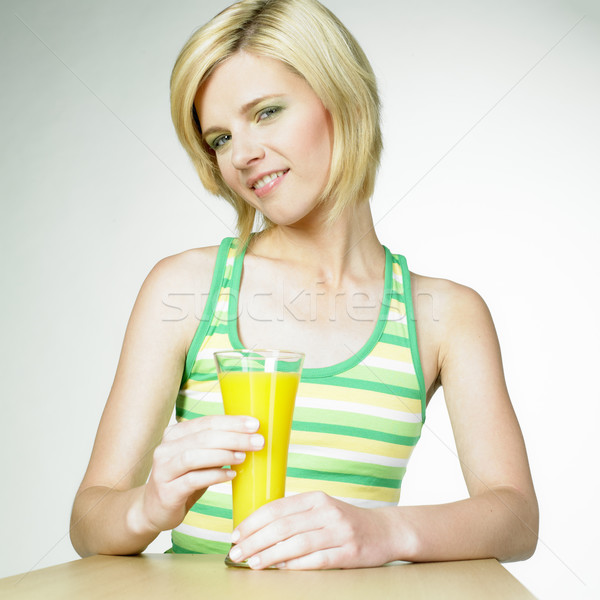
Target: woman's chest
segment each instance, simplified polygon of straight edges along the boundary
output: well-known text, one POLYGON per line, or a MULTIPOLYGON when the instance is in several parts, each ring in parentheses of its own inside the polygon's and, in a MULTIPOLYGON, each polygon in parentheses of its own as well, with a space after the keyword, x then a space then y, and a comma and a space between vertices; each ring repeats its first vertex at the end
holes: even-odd
POLYGON ((254 286, 249 284, 240 290, 237 309, 237 327, 240 340, 246 347, 271 347, 302 351, 306 355, 305 366, 313 368, 334 365, 357 354, 368 342, 377 327, 381 312, 382 298, 375 290, 328 290, 322 285, 300 286, 291 284, 282 279, 273 278, 269 285, 254 286))

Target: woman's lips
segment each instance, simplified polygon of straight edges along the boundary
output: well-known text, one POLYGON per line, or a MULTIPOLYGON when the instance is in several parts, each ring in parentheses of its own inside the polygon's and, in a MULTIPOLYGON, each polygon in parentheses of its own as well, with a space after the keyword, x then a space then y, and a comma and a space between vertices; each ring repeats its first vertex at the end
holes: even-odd
POLYGON ((285 170, 274 172, 262 177, 256 182, 253 184, 252 188, 257 197, 261 198, 265 196, 281 184, 283 180, 289 171, 289 169, 285 170))

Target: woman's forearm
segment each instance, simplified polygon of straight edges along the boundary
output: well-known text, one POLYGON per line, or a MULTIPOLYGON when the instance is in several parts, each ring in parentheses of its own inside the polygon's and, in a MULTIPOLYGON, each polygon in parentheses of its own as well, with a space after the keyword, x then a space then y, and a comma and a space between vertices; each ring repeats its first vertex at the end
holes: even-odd
POLYGON ((137 487, 126 491, 120 491, 101 486, 94 486, 81 491, 75 499, 71 519, 70 534, 72 543, 76 551, 83 557, 95 554, 127 555, 140 553, 156 538, 159 532, 143 521, 141 508, 144 486, 137 487))
POLYGON ((498 487, 464 500, 443 505, 397 507, 385 509, 391 521, 390 534, 393 538, 390 545, 396 558, 416 562, 441 561, 481 558, 495 558, 501 561, 522 560, 532 555, 537 544, 538 524, 538 508, 535 498, 529 499, 511 487, 498 487))

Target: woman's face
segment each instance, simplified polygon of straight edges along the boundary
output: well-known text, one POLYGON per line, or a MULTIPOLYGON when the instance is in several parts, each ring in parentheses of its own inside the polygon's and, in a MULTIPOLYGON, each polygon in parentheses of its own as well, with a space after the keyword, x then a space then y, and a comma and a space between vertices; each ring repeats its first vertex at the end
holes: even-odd
POLYGON ((218 67, 198 92, 195 103, 205 141, 215 152, 218 165, 223 178, 229 187, 276 224, 290 225, 299 221, 313 210, 328 181, 332 150, 333 132, 330 114, 304 79, 291 72, 278 60, 239 51, 218 67))

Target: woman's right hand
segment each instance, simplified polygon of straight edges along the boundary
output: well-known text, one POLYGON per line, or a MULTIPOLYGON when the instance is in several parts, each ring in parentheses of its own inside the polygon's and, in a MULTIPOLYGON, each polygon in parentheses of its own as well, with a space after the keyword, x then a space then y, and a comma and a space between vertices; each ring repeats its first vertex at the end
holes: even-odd
POLYGON ((152 529, 158 532, 175 528, 182 522, 188 511, 210 485, 229 481, 235 477, 235 470, 222 468, 228 465, 238 465, 245 460, 246 452, 260 450, 264 444, 264 437, 258 433, 259 421, 251 417, 220 415, 202 417, 179 423, 166 429, 161 442, 154 452, 151 472, 143 492, 140 517, 145 529, 152 529))

